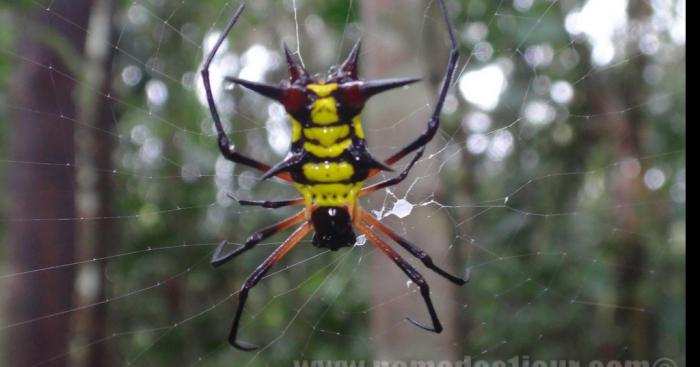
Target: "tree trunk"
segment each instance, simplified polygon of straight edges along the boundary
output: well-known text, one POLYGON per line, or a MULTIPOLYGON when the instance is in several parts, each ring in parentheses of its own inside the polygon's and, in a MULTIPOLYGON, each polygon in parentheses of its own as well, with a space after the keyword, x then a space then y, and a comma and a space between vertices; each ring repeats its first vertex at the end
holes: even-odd
MULTIPOLYGON (((96 129, 83 129, 78 132, 79 140, 78 148, 81 177, 89 177, 95 179, 84 180, 79 185, 80 194, 96 198, 96 205, 86 208, 80 208, 81 216, 103 218, 108 218, 114 216, 113 205, 112 158, 115 142, 114 136, 108 133, 114 130, 115 115, 113 109, 113 100, 102 96, 113 95, 111 71, 114 48, 110 46, 114 37, 113 17, 116 5, 114 0, 95 0, 94 9, 91 14, 86 45, 86 65, 81 84, 81 94, 79 111, 80 119, 96 129)), ((107 220, 81 222, 81 253, 85 254, 84 258, 104 258, 113 252, 116 242, 114 221, 107 220)), ((108 319, 108 303, 104 303, 90 309, 85 323, 86 333, 90 342, 104 340, 109 336, 108 319)), ((99 262, 86 264, 88 274, 96 278, 96 293, 88 295, 82 303, 92 304, 104 300, 107 296, 105 284, 106 261, 99 262)), ((84 366, 95 366, 108 367, 114 364, 107 342, 92 344, 85 357, 84 366)))
MULTIPOLYGON (((649 359, 658 357, 652 347, 656 344, 653 314, 625 308, 646 309, 652 308, 642 295, 642 290, 648 264, 648 251, 639 233, 644 232, 644 223, 661 223, 660 219, 643 218, 638 211, 636 203, 652 201, 649 192, 644 188, 643 177, 645 166, 640 162, 641 171, 631 174, 620 168, 612 178, 611 193, 617 207, 615 228, 619 229, 613 239, 616 264, 620 264, 617 276, 617 293, 615 303, 623 307, 615 310, 615 318, 620 334, 621 345, 612 346, 609 358, 616 358, 619 348, 626 348, 630 357, 636 359, 649 359)), ((595 92, 590 95, 597 114, 602 115, 604 130, 600 132, 611 138, 616 163, 644 156, 649 153, 642 150, 642 138, 649 122, 642 109, 633 109, 623 114, 616 112, 623 110, 625 106, 633 106, 648 98, 648 91, 641 76, 648 62, 647 57, 636 57, 625 70, 614 78, 608 75, 604 81, 598 78, 593 79, 594 86, 588 89, 595 92)), ((642 1, 631 1, 628 8, 630 22, 641 22, 650 15, 651 10, 648 4, 642 1)), ((637 52, 637 42, 631 42, 629 47, 631 55, 637 52)), ((643 215, 648 217, 656 215, 651 211, 643 215)))
MULTIPOLYGON (((70 70, 54 49, 35 37, 45 32, 22 32, 17 42, 17 52, 25 62, 20 60, 10 92, 12 104, 22 108, 13 110, 11 118, 9 155, 11 161, 47 163, 51 165, 16 164, 9 176, 8 257, 11 273, 74 262, 76 232, 73 220, 55 220, 75 218, 74 122, 76 111, 73 95, 75 82, 62 74, 70 70)), ((33 322, 23 322, 71 309, 74 285, 74 267, 50 270, 12 277, 6 293, 8 324, 15 325, 6 330, 7 349, 7 366, 28 366, 59 356, 68 350, 71 313, 52 316, 33 322)), ((91 2, 86 0, 54 0, 50 12, 38 6, 26 25, 35 29, 44 28, 49 38, 61 37, 74 49, 67 52, 82 52, 83 46, 91 2)), ((57 358, 44 366, 66 366, 70 362, 65 358, 57 358)))

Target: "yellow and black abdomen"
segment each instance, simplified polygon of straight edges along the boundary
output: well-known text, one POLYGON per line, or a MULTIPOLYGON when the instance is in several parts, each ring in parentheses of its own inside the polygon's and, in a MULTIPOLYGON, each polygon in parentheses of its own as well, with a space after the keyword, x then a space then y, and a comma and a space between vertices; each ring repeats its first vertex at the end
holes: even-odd
POLYGON ((333 91, 337 88, 337 84, 318 84, 306 86, 318 97, 310 105, 309 112, 301 121, 292 117, 292 153, 300 156, 294 168, 290 170, 292 177, 297 183, 297 187, 311 207, 340 207, 353 206, 356 196, 373 165, 373 160, 367 150, 361 123, 360 116, 344 116, 338 111, 343 108, 333 96, 333 91))

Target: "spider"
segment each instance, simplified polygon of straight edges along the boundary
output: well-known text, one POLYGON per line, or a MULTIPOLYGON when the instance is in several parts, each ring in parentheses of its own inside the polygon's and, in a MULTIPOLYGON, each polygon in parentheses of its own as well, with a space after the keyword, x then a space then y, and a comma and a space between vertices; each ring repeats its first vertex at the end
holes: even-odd
POLYGON ((386 235, 418 259, 428 268, 457 285, 466 284, 466 280, 450 274, 436 265, 427 253, 393 231, 359 205, 358 198, 373 192, 398 184, 404 180, 438 130, 440 114, 457 64, 458 48, 444 0, 439 0, 440 11, 449 37, 451 48, 446 70, 439 88, 437 100, 424 132, 404 148, 383 161, 375 159, 368 150, 360 116, 365 103, 373 95, 416 82, 417 78, 390 79, 365 81, 358 78, 358 68, 360 41, 355 44, 346 60, 342 64, 332 67, 325 78, 310 75, 298 59, 284 46, 290 77, 279 85, 264 84, 231 77, 225 79, 281 103, 290 117, 292 128, 290 152, 283 161, 272 167, 240 153, 235 150, 223 128, 210 86, 209 67, 220 46, 236 23, 244 9, 242 4, 236 11, 205 61, 201 72, 209 107, 218 135, 218 146, 225 159, 263 171, 262 179, 276 177, 296 186, 302 197, 280 201, 251 201, 234 199, 241 204, 273 208, 295 205, 304 205, 300 212, 271 226, 258 231, 249 237, 242 247, 224 252, 227 241, 223 241, 214 251, 211 263, 213 267, 219 267, 254 247, 265 238, 296 225, 300 225, 246 280, 239 294, 239 301, 228 340, 231 345, 242 350, 253 350, 259 347, 236 340, 242 313, 249 292, 261 279, 276 264, 308 234, 313 231, 312 244, 323 249, 336 250, 354 245, 356 239, 355 228, 360 232, 396 264, 419 289, 428 311, 433 326, 425 326, 407 317, 412 324, 431 332, 440 333, 443 329, 431 300, 429 287, 421 274, 417 271, 380 237, 374 229, 386 235), (397 176, 364 187, 365 181, 382 171, 392 171, 391 166, 413 152, 416 152, 405 168, 397 176))

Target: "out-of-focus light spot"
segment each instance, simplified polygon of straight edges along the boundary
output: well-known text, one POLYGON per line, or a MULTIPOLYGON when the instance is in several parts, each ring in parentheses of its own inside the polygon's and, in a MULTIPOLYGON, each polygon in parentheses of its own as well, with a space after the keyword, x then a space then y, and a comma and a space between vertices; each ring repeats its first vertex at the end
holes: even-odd
POLYGON ((513 135, 507 130, 502 130, 495 133, 491 141, 487 151, 487 154, 489 158, 495 161, 500 161, 504 159, 512 152, 514 140, 513 135))
POLYGON ((182 76, 180 81, 183 88, 190 90, 194 87, 195 80, 197 77, 196 73, 191 72, 187 72, 182 75, 182 76))
POLYGON ((629 179, 637 177, 641 172, 641 166, 638 159, 634 158, 630 158, 621 162, 620 167, 620 171, 624 177, 629 179))
POLYGON ((269 118, 276 119, 286 119, 287 114, 285 109, 281 104, 273 103, 268 105, 267 110, 267 111, 269 118))
MULTIPOLYGON (((206 34, 204 38, 203 44, 203 48, 202 50, 205 56, 208 56, 216 44, 216 43, 221 36, 221 32, 214 31, 206 34)), ((217 52, 217 55, 226 53, 228 49, 228 40, 224 39, 217 52)))
POLYGON ((603 178, 599 175, 589 175, 585 181, 583 187, 583 201, 591 201, 597 199, 601 197, 605 190, 605 182, 603 178))
POLYGON ((605 65, 610 63, 613 59, 615 55, 615 51, 614 47, 612 43, 604 43, 600 45, 595 47, 594 47, 593 51, 592 56, 593 61, 599 65, 605 65))
POLYGON ((265 47, 259 44, 255 44, 242 54, 241 62, 243 66, 239 75, 239 78, 252 81, 259 82, 263 81, 266 73, 275 65, 273 52, 271 52, 265 47))
POLYGON ((568 32, 573 35, 586 35, 593 48, 592 57, 593 61, 598 65, 605 65, 611 62, 615 55, 615 48, 613 43, 613 39, 616 33, 626 25, 627 17, 627 0, 588 0, 582 9, 577 12, 572 12, 565 18, 565 27, 568 32))
POLYGON ((183 180, 188 183, 195 182, 201 175, 199 168, 196 164, 191 163, 187 163, 182 165, 181 170, 181 176, 183 180))
POLYGON ((304 21, 304 25, 306 30, 309 35, 318 35, 322 33, 324 28, 324 22, 318 15, 312 14, 307 16, 304 21))
POLYGON ((445 99, 445 101, 443 107, 443 113, 448 114, 452 114, 456 112, 457 110, 459 101, 458 100, 453 94, 448 94, 445 99))
POLYGON ((140 5, 136 4, 130 6, 127 12, 127 17, 129 21, 135 26, 141 26, 145 24, 148 20, 148 13, 147 9, 140 5))
POLYGON ((255 185, 258 181, 257 175, 253 171, 247 170, 238 175, 237 183, 240 190, 245 191, 250 191, 255 185))
POLYGON ((644 177, 644 182, 647 187, 651 190, 657 190, 661 188, 664 184, 666 180, 665 174, 660 169, 656 168, 651 168, 645 172, 644 177))
POLYGON ((565 145, 569 143, 573 137, 573 130, 569 124, 563 123, 561 124, 557 124, 552 131, 552 137, 554 142, 560 145, 565 145))
POLYGON ((524 110, 524 116, 527 121, 534 125, 544 125, 548 124, 553 121, 556 116, 556 111, 550 104, 545 101, 541 100, 535 100, 527 103, 524 110))
POLYGON ((230 180, 233 173, 235 163, 231 162, 220 156, 218 156, 215 165, 215 177, 223 179, 230 180))
POLYGON ((162 153, 163 147, 162 141, 159 139, 150 137, 146 139, 139 151, 139 157, 145 164, 149 165, 153 165, 158 160, 159 160, 162 153))
POLYGON ((670 33, 672 39, 675 44, 679 45, 684 45, 686 42, 686 25, 685 20, 674 23, 670 33))
POLYGON ((471 132, 482 133, 487 131, 491 126, 492 121, 490 116, 484 112, 475 111, 467 114, 464 118, 462 122, 463 128, 465 132, 471 132))
POLYGON ((487 25, 482 22, 473 22, 467 27, 463 33, 462 37, 466 43, 474 44, 480 42, 486 38, 488 34, 488 29, 487 25))
POLYGON ((130 137, 133 142, 140 145, 144 143, 146 139, 151 136, 151 132, 147 125, 139 124, 132 128, 130 132, 130 137))
POLYGON ((229 192, 226 190, 218 190, 216 194, 216 200, 218 205, 223 208, 226 208, 230 206, 234 203, 233 199, 229 197, 229 192))
POLYGON ((80 266, 78 274, 75 281, 76 289, 80 296, 89 299, 93 299, 98 297, 98 292, 100 289, 100 280, 102 276, 98 267, 93 263, 89 263, 80 266))
POLYGON ((685 203, 686 199, 686 176, 685 169, 681 169, 675 176, 675 180, 676 182, 672 185, 671 190, 671 197, 674 202, 679 203, 685 203))
POLYGON ((138 213, 138 219, 141 224, 146 227, 150 227, 156 225, 160 220, 160 213, 158 212, 158 208, 154 205, 149 203, 145 203, 141 208, 138 213))
POLYGON ((217 189, 217 202, 222 206, 227 206, 231 204, 229 199, 228 201, 226 197, 229 192, 230 192, 233 179, 233 172, 235 165, 233 162, 229 161, 222 156, 218 154, 214 167, 215 176, 214 178, 214 182, 217 189))
POLYGON ((673 223, 669 232, 670 234, 671 249, 677 254, 682 256, 686 254, 686 250, 687 234, 686 224, 685 220, 678 220, 673 223))
POLYGON ((649 64, 644 68, 643 73, 643 77, 646 82, 651 85, 656 85, 662 80, 664 69, 658 65, 654 64, 649 64))
POLYGON ((467 148, 469 152, 475 155, 479 155, 485 152, 489 145, 489 141, 488 137, 484 134, 480 133, 472 134, 467 138, 467 148))
POLYGON ((267 140, 272 149, 279 155, 285 155, 289 149, 291 138, 291 131, 284 108, 278 104, 270 104, 268 107, 268 118, 266 122, 267 140))
POLYGON ((667 112, 671 109, 673 101, 668 94, 662 94, 656 93, 651 96, 648 107, 651 112, 656 115, 660 115, 667 112))
POLYGON ((493 47, 490 43, 486 42, 478 42, 473 48, 472 52, 475 58, 480 61, 485 62, 491 59, 493 55, 494 51, 493 47))
POLYGON ((399 218, 404 218, 408 216, 412 212, 414 205, 404 199, 400 199, 395 202, 393 207, 387 215, 394 215, 399 218))
POLYGON ((124 84, 130 87, 136 86, 139 82, 140 83, 143 77, 143 73, 141 69, 134 65, 128 65, 122 70, 121 77, 124 84))
POLYGON ((271 118, 266 121, 267 138, 269 146, 279 155, 284 155, 289 149, 291 134, 289 127, 286 121, 282 119, 277 119, 271 118))
POLYGON ((532 6, 534 2, 534 0, 513 0, 513 5, 515 9, 521 12, 527 12, 532 6))
POLYGON ((465 73, 461 78, 459 82, 459 89, 465 100, 479 107, 484 110, 493 110, 498 104, 501 94, 506 86, 505 74, 501 67, 494 65, 490 65, 481 69, 465 73))
POLYGON ((660 46, 660 42, 657 35, 652 33, 648 33, 641 37, 639 41, 639 48, 642 53, 649 55, 655 54, 659 50, 660 46))
POLYGON ((564 80, 560 80, 553 83, 550 89, 550 96, 552 100, 559 104, 564 105, 569 104, 573 98, 574 94, 574 90, 570 83, 564 80))
POLYGON ((156 79, 152 79, 146 83, 145 89, 148 103, 155 107, 161 107, 167 102, 168 98, 168 90, 166 85, 160 80, 156 79))
POLYGON ((675 44, 680 45, 684 45, 686 42, 686 1, 682 0, 676 2, 675 16, 673 22, 671 26, 670 33, 671 38, 675 44))
POLYGON ((524 57, 526 61, 531 67, 536 68, 540 68, 548 66, 552 61, 554 56, 554 52, 551 46, 547 44, 541 44, 528 47, 525 51, 524 57))

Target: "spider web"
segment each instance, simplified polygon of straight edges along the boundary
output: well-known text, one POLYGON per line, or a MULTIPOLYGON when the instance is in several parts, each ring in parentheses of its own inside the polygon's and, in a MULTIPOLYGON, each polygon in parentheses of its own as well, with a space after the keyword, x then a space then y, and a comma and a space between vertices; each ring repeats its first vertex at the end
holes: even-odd
MULTIPOLYGON (((69 73, 20 54, 4 39, 0 53, 11 64, 28 64, 56 78, 72 78, 97 100, 112 100, 116 132, 103 131, 116 144, 114 176, 119 204, 114 217, 20 218, 5 210, 1 228, 14 221, 55 221, 67 225, 109 221, 119 228, 119 240, 108 256, 93 259, 89 242, 74 262, 17 270, 0 263, 2 288, 19 277, 73 267, 77 271, 75 307, 25 320, 0 322, 3 333, 67 315, 80 324, 93 309, 108 307, 110 333, 92 341, 80 326, 75 327, 68 350, 32 365, 43 366, 67 360, 77 365, 92 346, 107 345, 113 365, 287 365, 304 360, 426 359, 453 361, 465 356, 492 361, 526 355, 541 359, 633 359, 669 357, 684 365, 685 347, 685 1, 643 1, 651 11, 643 21, 627 15, 627 1, 449 1, 449 11, 461 44, 461 57, 438 135, 404 184, 374 194, 362 205, 431 254, 436 263, 472 278, 460 289, 431 274, 415 259, 404 257, 426 276, 446 330, 440 337, 414 329, 403 317, 428 318, 419 292, 396 267, 360 236, 357 246, 338 252, 318 251, 305 240, 251 292, 240 333, 241 339, 259 342, 262 349, 248 354, 234 350, 225 342, 243 279, 285 238, 278 235, 226 266, 213 271, 207 262, 221 238, 239 246, 253 231, 293 213, 293 209, 270 210, 239 206, 227 196, 261 199, 293 197, 294 189, 277 181, 260 182, 259 174, 225 161, 216 150, 214 132, 197 70, 239 2, 135 0, 117 7, 117 41, 107 44, 114 52, 114 94, 102 94, 69 73), (657 332, 650 355, 638 355, 628 327, 651 324, 657 332), (638 295, 631 304, 620 303, 621 276, 636 273, 638 295), (641 130, 638 150, 619 151, 621 125, 641 130), (631 243, 645 250, 644 260, 628 261, 624 256, 631 243), (99 279, 106 279, 106 298, 96 298, 99 279), (620 90, 630 97, 611 102, 605 98, 620 90), (641 218, 637 226, 626 227, 628 215, 641 218), (635 85, 615 85, 611 80, 634 81, 635 85), (625 93, 639 87, 644 93, 625 93)), ((267 100, 222 83, 225 74, 268 83, 285 77, 281 40, 300 53, 308 69, 322 71, 342 58, 357 37, 364 39, 363 58, 377 63, 362 66, 373 77, 425 75, 421 85, 380 97, 368 105, 364 120, 372 152, 383 158, 421 132, 430 113, 448 49, 436 2, 389 1, 394 17, 372 26, 361 1, 319 2, 296 0, 248 2, 248 8, 212 64, 211 76, 217 104, 238 148, 266 163, 280 161, 288 147, 290 131, 283 109, 267 100), (383 55, 403 55, 386 62, 383 55)), ((8 177, 16 166, 102 172, 105 167, 2 159, 2 173, 8 177)), ((52 10, 52 1, 30 1, 29 10, 48 12, 63 23, 69 20, 52 10)), ((27 110, 0 93, 1 111, 27 110)), ((79 129, 96 130, 90 123, 60 115, 79 129)))

